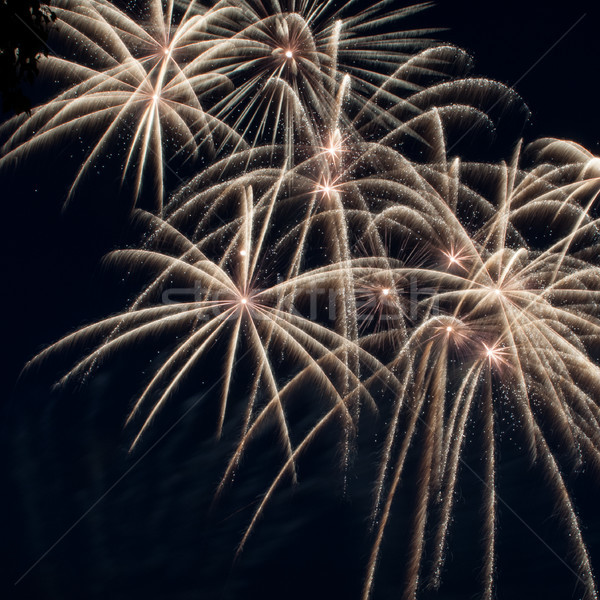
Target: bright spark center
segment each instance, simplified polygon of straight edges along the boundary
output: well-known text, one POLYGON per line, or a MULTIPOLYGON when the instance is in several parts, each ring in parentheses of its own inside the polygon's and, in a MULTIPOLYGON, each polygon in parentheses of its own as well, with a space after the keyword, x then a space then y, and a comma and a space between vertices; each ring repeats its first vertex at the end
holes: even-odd
POLYGON ((159 95, 158 94, 154 94, 153 96, 153 100, 154 102, 158 102, 159 98, 159 95))
POLYGON ((289 59, 293 58, 293 52, 291 50, 287 50, 285 53, 285 56, 289 59))
POLYGON ((382 294, 385 296, 388 296, 390 292, 390 290, 389 288, 385 288, 382 290, 382 294))
POLYGON ((446 329, 447 332, 450 333, 453 331, 452 327, 450 326, 449 325, 446 329))
POLYGON ((240 250, 239 254, 243 257, 247 255, 247 251, 245 250, 240 250))
POLYGON ((241 299, 241 303, 244 305, 246 305, 248 303, 248 299, 244 297, 244 298, 241 299))
POLYGON ((489 360, 491 361, 495 361, 499 359, 501 355, 498 350, 498 349, 493 347, 489 347, 486 345, 484 345, 486 350, 486 354, 489 360))

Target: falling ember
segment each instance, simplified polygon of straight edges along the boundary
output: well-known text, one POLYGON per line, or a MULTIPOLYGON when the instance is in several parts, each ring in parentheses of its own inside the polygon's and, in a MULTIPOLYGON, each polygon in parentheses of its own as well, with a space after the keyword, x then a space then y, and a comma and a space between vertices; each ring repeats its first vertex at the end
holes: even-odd
POLYGON ((247 251, 243 249, 244 250, 240 250, 240 253, 239 251, 240 256, 245 257, 247 255, 247 251))

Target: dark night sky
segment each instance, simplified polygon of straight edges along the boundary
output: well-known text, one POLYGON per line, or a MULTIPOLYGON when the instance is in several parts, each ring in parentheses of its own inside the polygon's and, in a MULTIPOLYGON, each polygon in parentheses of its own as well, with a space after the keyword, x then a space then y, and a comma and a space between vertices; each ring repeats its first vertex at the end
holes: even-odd
MULTIPOLYGON (((11 393, 21 367, 38 349, 78 325, 120 308, 105 289, 96 262, 113 245, 123 229, 87 213, 84 205, 78 214, 62 217, 56 199, 51 198, 51 180, 34 191, 35 172, 25 180, 0 182, 4 221, 1 251, 5 300, 4 389, 0 435, 13 439, 56 426, 60 418, 96 436, 100 446, 118 438, 120 426, 102 415, 103 381, 87 395, 93 400, 92 414, 80 407, 74 411, 40 393, 11 393), (26 403, 29 414, 18 433, 6 431, 21 410, 19 403, 26 403), (51 406, 60 416, 48 416, 51 406)), ((569 137, 600 155, 600 126, 598 62, 600 58, 599 10, 595 2, 572 1, 561 3, 508 0, 496 3, 473 0, 444 0, 428 12, 427 22, 450 28, 439 37, 468 50, 475 57, 475 73, 515 86, 533 114, 523 133, 528 141, 540 136, 569 137)), ((150 498, 160 497, 144 515, 120 512, 134 508, 123 489, 111 498, 49 558, 48 567, 19 591, 11 588, 9 597, 62 598, 68 571, 73 577, 72 598, 100 597, 105 575, 100 575, 94 592, 80 592, 94 561, 100 573, 116 572, 112 598, 182 598, 209 571, 210 584, 227 575, 229 566, 209 567, 213 540, 236 539, 238 532, 220 523, 206 528, 199 543, 184 516, 196 473, 211 472, 199 450, 190 458, 183 444, 169 444, 165 455, 152 458, 133 475, 130 482, 150 498), (173 564, 168 577, 155 587, 147 574, 173 564), (94 553, 79 552, 77 543, 87 536, 94 537, 94 553), (185 474, 164 473, 164 463, 186 465, 185 474), (194 559, 181 545, 204 544, 201 556, 194 559), (161 487, 154 479, 156 472, 167 482, 161 487), (166 502, 174 516, 164 516, 166 502), (111 543, 120 548, 111 556, 111 543)), ((295 525, 305 531, 297 546, 281 552, 270 543, 286 529, 277 519, 267 522, 224 598, 265 598, 355 598, 355 585, 362 575, 362 561, 347 548, 360 543, 359 534, 348 529, 357 522, 354 511, 364 499, 341 503, 321 490, 318 479, 294 497, 283 496, 272 511, 285 520, 286 509, 300 515, 306 506, 312 506, 313 520, 295 525)), ((124 460, 120 450, 107 450, 98 465, 81 449, 92 443, 73 430, 59 432, 58 439, 46 447, 43 436, 24 443, 24 467, 7 465, 12 486, 17 472, 23 476, 28 493, 8 501, 0 522, 9 532, 0 548, 12 577, 29 561, 22 540, 41 546, 80 514, 80 507, 110 485, 122 471, 110 463, 124 460), (105 470, 81 492, 74 482, 96 468, 105 470), (34 466, 36 453, 61 457, 47 467, 34 466), (85 457, 64 467, 69 448, 85 457), (22 504, 25 508, 13 522, 6 511, 22 504), (23 514, 28 514, 25 534, 21 529, 23 514), (62 506, 61 493, 69 496, 62 506)), ((570 574, 562 575, 562 566, 506 512, 503 573, 501 598, 569 598, 570 574), (523 573, 522 561, 532 555, 531 573, 523 573)), ((553 537, 553 525, 535 512, 545 501, 522 496, 537 479, 522 463, 522 458, 506 449, 506 495, 529 521, 562 553, 561 542, 553 537)), ((475 576, 467 554, 458 546, 455 572, 443 598, 463 598, 475 576)), ((598 490, 577 482, 582 515, 593 518, 598 490)), ((597 574, 600 570, 600 525, 597 517, 590 525, 597 574)), ((464 497, 459 504, 457 522, 469 529, 472 508, 464 497)), ((211 592, 193 597, 214 598, 211 592)))
POLYGON ((597 62, 600 55, 600 41, 597 33, 600 20, 600 8, 596 2, 576 0, 568 2, 545 2, 525 0, 505 0, 501 2, 480 2, 476 0, 442 1, 431 12, 436 15, 436 22, 447 24, 451 28, 443 37, 473 53, 476 60, 476 72, 515 87, 528 105, 532 113, 531 126, 524 132, 527 138, 546 136, 562 137, 578 141, 594 152, 600 152, 600 113, 598 103, 600 84, 597 74, 597 62))

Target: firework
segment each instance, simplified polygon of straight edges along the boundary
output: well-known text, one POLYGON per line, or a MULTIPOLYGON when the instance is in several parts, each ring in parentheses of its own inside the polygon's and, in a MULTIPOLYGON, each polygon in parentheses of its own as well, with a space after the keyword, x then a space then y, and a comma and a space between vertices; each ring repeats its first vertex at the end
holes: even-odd
POLYGON ((152 176, 159 216, 137 210, 131 229, 143 232, 134 247, 113 252, 105 261, 110 270, 146 278, 127 311, 77 330, 34 357, 29 368, 42 365, 48 357, 65 355, 71 361, 60 385, 88 378, 113 357, 141 345, 161 350, 134 401, 128 420, 135 449, 163 408, 188 387, 218 389, 209 411, 217 438, 232 421, 241 432, 217 490, 218 497, 232 479, 250 445, 269 425, 278 433, 283 459, 241 538, 241 551, 277 489, 288 479, 296 481, 296 462, 318 435, 335 424, 346 472, 364 407, 380 418, 381 447, 371 515, 372 551, 367 565, 363 599, 371 597, 398 490, 413 454, 417 464, 416 504, 409 534, 404 596, 407 600, 439 587, 468 427, 479 418, 483 465, 483 598, 494 597, 497 443, 504 426, 498 414, 508 414, 531 459, 544 471, 573 551, 573 562, 586 598, 597 598, 590 560, 561 468, 585 463, 600 470, 600 369, 595 361, 600 337, 597 197, 600 192, 600 160, 574 143, 545 139, 516 149, 509 161, 490 164, 453 156, 451 140, 493 129, 493 105, 521 106, 514 92, 489 80, 463 78, 471 63, 463 51, 429 41, 432 30, 403 30, 398 27, 427 4, 397 9, 387 0, 357 12, 356 3, 220 1, 207 8, 193 2, 150 2, 147 11, 124 10, 105 0, 87 0, 76 7, 58 3, 59 39, 72 39, 71 58, 50 57, 45 68, 66 87, 30 115, 9 120, 2 128, 4 163, 84 131, 93 141, 71 187, 71 194, 108 153, 122 150, 123 180, 132 180, 136 200, 152 176), (165 169, 174 158, 198 169, 165 203, 165 169), (303 393, 308 400, 301 427, 291 416, 288 406, 303 393))
POLYGON ((162 206, 166 168, 174 172, 186 161, 197 159, 200 151, 207 156, 213 155, 220 140, 231 137, 239 144, 238 136, 203 110, 200 97, 204 91, 228 83, 216 74, 199 75, 190 64, 199 51, 196 33, 204 18, 198 11, 196 3, 191 1, 182 12, 175 10, 171 1, 165 11, 161 2, 152 2, 147 12, 139 20, 110 2, 99 0, 86 0, 76 5, 67 1, 54 3, 53 9, 57 16, 56 33, 49 42, 62 53, 52 55, 41 63, 41 76, 62 86, 59 93, 33 110, 31 116, 19 116, 9 120, 3 126, 2 163, 21 161, 31 153, 67 142, 73 147, 83 145, 83 160, 69 189, 69 198, 73 197, 80 183, 88 176, 101 171, 114 154, 121 160, 122 181, 133 182, 133 201, 141 195, 143 184, 153 190, 153 206, 160 211, 162 206))
MULTIPOLYGON (((495 524, 495 446, 500 402, 518 424, 531 457, 545 468, 567 534, 573 542, 574 559, 586 597, 597 597, 590 562, 563 477, 546 434, 555 440, 556 448, 569 448, 573 465, 583 460, 599 469, 599 412, 595 390, 600 382, 600 370, 593 359, 598 339, 597 301, 598 297, 597 222, 589 212, 600 191, 596 159, 574 146, 556 141, 538 142, 538 159, 562 157, 562 165, 541 164, 526 172, 518 167, 518 152, 510 165, 472 165, 464 167, 466 177, 484 174, 496 195, 489 201, 462 182, 458 164, 445 173, 428 174, 433 185, 426 200, 431 212, 428 233, 423 239, 434 265, 410 272, 431 290, 420 302, 420 315, 415 327, 401 332, 402 344, 389 368, 397 374, 402 393, 395 405, 377 482, 373 516, 375 539, 364 596, 369 598, 376 564, 395 495, 413 438, 424 439, 424 453, 419 462, 419 484, 404 597, 411 598, 418 593, 428 530, 433 538, 428 585, 438 587, 467 424, 476 412, 484 414, 485 500, 486 519, 483 536, 487 544, 483 573, 485 598, 493 597, 495 524), (432 513, 440 516, 430 523, 432 513)), ((369 344, 385 344, 386 337, 399 335, 392 329, 370 337, 369 344)))
POLYGON ((285 408, 286 403, 304 389, 318 390, 319 404, 308 412, 317 417, 308 434, 309 440, 335 418, 341 428, 346 462, 355 425, 351 415, 357 404, 366 402, 371 410, 378 410, 368 384, 348 367, 350 363, 358 365, 360 373, 369 374, 371 379, 383 377, 386 371, 384 365, 358 345, 326 327, 329 297, 319 297, 317 287, 334 291, 342 287, 347 269, 344 265, 334 265, 318 270, 303 272, 286 279, 277 278, 268 252, 264 251, 261 233, 264 224, 254 213, 252 189, 241 189, 238 203, 242 218, 228 233, 219 232, 218 243, 210 236, 195 244, 168 224, 147 213, 138 213, 137 224, 152 235, 143 249, 119 250, 106 257, 110 265, 132 274, 137 270, 151 273, 152 277, 127 312, 83 328, 51 346, 32 361, 29 368, 40 365, 47 356, 93 345, 94 350, 77 361, 61 380, 61 385, 87 376, 113 355, 139 343, 166 345, 169 354, 157 367, 133 406, 127 422, 136 421, 138 414, 145 413, 132 442, 133 449, 161 408, 191 376, 207 378, 206 365, 217 361, 224 367, 216 381, 221 390, 214 429, 217 437, 221 435, 230 404, 230 393, 234 378, 240 394, 236 365, 250 365, 247 384, 241 388, 246 398, 240 443, 223 480, 224 485, 249 442, 270 423, 276 427, 294 477, 294 461, 306 445, 306 440, 294 447, 285 408), (183 293, 188 298, 174 299, 183 293))
POLYGON ((74 6, 68 1, 55 2, 56 30, 50 41, 55 53, 41 63, 41 75, 56 92, 28 115, 11 118, 0 128, 0 165, 17 164, 28 156, 67 143, 75 165, 81 159, 68 192, 68 201, 86 179, 92 180, 117 165, 134 205, 143 194, 152 198, 144 203, 161 213, 167 176, 179 181, 185 165, 211 162, 216 156, 257 144, 286 140, 289 160, 296 142, 314 145, 328 134, 327 148, 334 142, 339 121, 349 130, 376 135, 420 135, 412 120, 434 106, 440 107, 442 121, 449 112, 458 117, 468 104, 484 108, 512 93, 498 83, 458 79, 469 68, 470 60, 461 50, 444 46, 422 49, 432 44, 421 30, 384 33, 394 24, 427 6, 390 10, 386 1, 360 13, 346 16, 352 3, 337 11, 317 3, 266 7, 261 4, 220 2, 207 9, 196 2, 151 2, 143 9, 122 9, 107 0, 87 0, 74 6), (363 34, 374 27, 383 33, 363 34))

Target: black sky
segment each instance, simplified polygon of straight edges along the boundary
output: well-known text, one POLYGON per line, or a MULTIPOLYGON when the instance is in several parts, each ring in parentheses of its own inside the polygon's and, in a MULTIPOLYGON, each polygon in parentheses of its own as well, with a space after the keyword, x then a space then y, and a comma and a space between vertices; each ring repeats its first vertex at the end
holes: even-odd
MULTIPOLYGON (((427 12, 427 23, 450 28, 438 36, 469 51, 475 59, 475 73, 514 86, 530 109, 533 117, 522 133, 528 141, 543 135, 575 140, 600 155, 600 75, 600 21, 598 3, 573 0, 568 2, 444 0, 427 12)), ((86 226, 79 226, 78 216, 61 215, 59 199, 51 197, 52 180, 39 187, 32 184, 43 167, 32 163, 32 174, 20 180, 0 181, 4 228, 0 239, 3 280, 5 358, 2 363, 4 387, 2 415, 14 414, 16 397, 11 392, 21 367, 37 350, 77 326, 121 307, 110 298, 110 290, 103 289, 97 260, 120 237, 122 226, 92 225, 96 215, 83 214, 86 226)), ((307 597, 315 577, 332 573, 347 585, 338 587, 330 579, 324 588, 333 600, 336 590, 347 598, 360 574, 361 562, 345 564, 346 557, 330 558, 341 549, 322 534, 329 526, 336 535, 352 524, 353 514, 349 504, 337 515, 335 502, 324 497, 323 504, 307 534, 310 540, 303 542, 314 553, 302 567, 294 550, 282 554, 298 584, 286 597, 307 597), (315 570, 310 580, 304 569, 315 570)), ((510 560, 510 552, 521 544, 535 555, 534 567, 550 581, 543 586, 545 597, 552 598, 552 572, 560 579, 560 566, 506 516, 508 558, 502 598, 531 598, 536 588, 524 588, 519 596, 520 565, 510 560)), ((146 538, 136 538, 129 549, 127 535, 123 533, 118 560, 126 560, 129 552, 143 552, 144 544, 166 543, 156 561, 179 561, 176 535, 160 530, 146 538)), ((256 591, 262 588, 268 575, 265 565, 250 558, 242 572, 256 591)), ((152 495, 152 467, 161 468, 158 458, 142 469, 134 481, 152 495)), ((527 509, 526 502, 522 508, 537 528, 552 536, 552 526, 535 512, 535 502, 527 509)), ((150 598, 155 591, 148 582, 137 587, 127 580, 132 591, 119 597, 135 598, 136 591, 150 598)), ((588 514, 593 514, 594 491, 584 488, 579 500, 588 514)), ((112 507, 110 503, 100 511, 99 528, 118 514, 119 505, 112 507)), ((70 518, 68 514, 44 525, 48 537, 70 518)), ((515 503, 528 482, 527 477, 511 486, 515 503)), ((55 452, 63 452, 73 440, 73 432, 65 432, 65 442, 57 442, 55 452)), ((447 598, 462 598, 459 592, 464 581, 459 579, 454 588, 451 583, 447 598)), ((276 578, 263 598, 277 597, 281 588, 276 578)), ((65 549, 54 564, 74 560, 73 552, 65 549)), ((182 528, 178 535, 188 535, 187 524, 172 519, 165 522, 182 528)), ((304 495, 291 500, 294 510, 302 511, 304 495)), ((173 478, 171 493, 180 493, 184 483, 173 478)), ((186 460, 178 448, 169 449, 176 460, 186 460)), ((269 524, 259 538, 268 547, 269 524)), ((566 576, 560 589, 562 594, 572 583, 566 576)), ((51 487, 61 484, 52 480, 54 473, 45 473, 51 487)), ((46 452, 44 446, 32 444, 30 451, 46 452)), ((464 502, 462 520, 468 527, 469 519, 464 502)), ((73 467, 80 477, 89 465, 73 467)), ((177 583, 160 592, 165 599, 177 583)), ((265 560, 277 561, 276 548, 265 560)), ((202 471, 207 465, 193 463, 192 468, 202 471)), ((64 579, 57 577, 52 583, 59 588, 64 579)), ((13 551, 4 544, 0 548, 7 555, 13 551)), ((594 538, 596 553, 600 547, 600 539, 594 538)), ((69 482, 69 475, 62 473, 62 482, 69 482)), ((73 597, 85 598, 75 589, 73 597)), ((355 539, 346 531, 349 544, 355 539)), ((141 566, 152 570, 153 562, 141 566)), ((458 560, 469 561, 458 552, 458 560)), ((83 202, 80 212, 87 212, 83 202)), ((0 426, 0 436, 7 432, 0 426)))
POLYGON ((592 1, 572 0, 567 2, 520 0, 504 0, 499 2, 471 0, 442 0, 431 11, 437 24, 444 24, 450 28, 442 37, 471 52, 475 59, 477 73, 515 87, 529 107, 532 114, 531 123, 524 133, 529 138, 545 136, 566 138, 578 141, 594 152, 600 152, 600 126, 598 61, 600 57, 600 3, 592 1))

